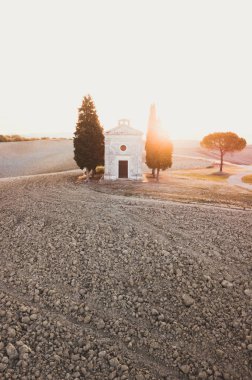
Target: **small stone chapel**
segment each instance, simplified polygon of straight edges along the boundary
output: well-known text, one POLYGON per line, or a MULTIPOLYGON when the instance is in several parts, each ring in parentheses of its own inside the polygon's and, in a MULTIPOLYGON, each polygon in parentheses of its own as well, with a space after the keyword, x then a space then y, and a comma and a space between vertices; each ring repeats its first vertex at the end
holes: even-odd
POLYGON ((105 133, 105 168, 104 179, 107 180, 128 179, 135 180, 142 180, 143 151, 144 147, 143 133, 140 131, 131 127, 130 123, 128 119, 121 119, 116 127, 106 132, 105 133))

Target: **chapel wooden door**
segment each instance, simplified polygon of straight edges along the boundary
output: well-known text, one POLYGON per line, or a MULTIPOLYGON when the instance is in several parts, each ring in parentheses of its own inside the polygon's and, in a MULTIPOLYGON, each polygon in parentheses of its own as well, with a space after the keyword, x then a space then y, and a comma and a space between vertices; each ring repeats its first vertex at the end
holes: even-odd
POLYGON ((120 160, 119 163, 119 178, 128 178, 128 161, 126 160, 120 160))

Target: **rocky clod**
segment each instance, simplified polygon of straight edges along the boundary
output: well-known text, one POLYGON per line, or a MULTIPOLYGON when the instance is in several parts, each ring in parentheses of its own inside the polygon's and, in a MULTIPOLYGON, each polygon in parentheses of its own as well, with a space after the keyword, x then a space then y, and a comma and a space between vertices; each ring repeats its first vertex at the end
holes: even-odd
POLYGON ((12 343, 8 343, 6 347, 6 351, 9 358, 10 359, 16 359, 18 357, 18 353, 15 347, 12 343))
POLYGON ((182 300, 185 306, 189 307, 194 304, 195 301, 194 300, 191 296, 187 294, 183 294, 182 296, 182 300))

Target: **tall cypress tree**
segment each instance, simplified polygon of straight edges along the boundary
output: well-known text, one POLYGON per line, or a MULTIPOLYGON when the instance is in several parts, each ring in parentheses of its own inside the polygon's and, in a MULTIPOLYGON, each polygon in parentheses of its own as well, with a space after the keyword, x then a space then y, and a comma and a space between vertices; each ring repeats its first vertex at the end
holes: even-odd
POLYGON ((157 120, 155 104, 150 105, 149 121, 148 119, 147 135, 145 147, 146 153, 146 163, 148 167, 152 169, 152 175, 155 176, 155 168, 156 170, 155 162, 154 157, 155 159, 155 146, 154 141, 156 141, 157 135, 157 126, 158 120, 157 120))
POLYGON ((155 105, 152 105, 150 109, 146 143, 146 163, 148 167, 152 169, 153 176, 155 176, 155 171, 157 182, 159 179, 159 174, 160 170, 165 170, 172 166, 172 160, 173 146, 167 134, 163 130, 159 121, 156 116, 155 105))
POLYGON ((73 141, 74 145, 74 158, 77 164, 82 170, 86 167, 87 173, 87 178, 89 178, 90 171, 95 171, 96 166, 104 164, 104 136, 103 129, 101 125, 98 117, 96 111, 94 103, 90 95, 83 97, 82 105, 78 110, 78 120, 76 126, 75 136, 73 141))
POLYGON ((159 176, 160 170, 165 170, 169 168, 171 168, 172 164, 173 145, 170 140, 167 133, 166 133, 162 130, 161 126, 159 126, 159 130, 157 135, 156 148, 154 162, 155 160, 155 166, 157 170, 156 179, 159 180, 159 176))

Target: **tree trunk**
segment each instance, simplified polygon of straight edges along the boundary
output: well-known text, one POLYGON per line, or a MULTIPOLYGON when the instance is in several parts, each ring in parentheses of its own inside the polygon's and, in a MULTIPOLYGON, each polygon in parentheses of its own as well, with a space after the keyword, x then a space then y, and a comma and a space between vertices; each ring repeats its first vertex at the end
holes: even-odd
POLYGON ((222 172, 223 168, 223 158, 224 154, 221 150, 221 154, 220 167, 220 172, 222 172))
POLYGON ((85 181, 86 183, 90 181, 90 177, 92 173, 92 169, 90 172, 87 168, 86 170, 86 177, 85 181))
POLYGON ((159 174, 160 170, 161 169, 157 168, 157 172, 156 177, 157 183, 159 180, 159 174))
POLYGON ((152 175, 154 179, 155 177, 155 168, 152 169, 152 175))

